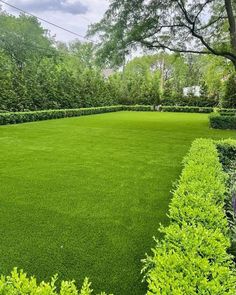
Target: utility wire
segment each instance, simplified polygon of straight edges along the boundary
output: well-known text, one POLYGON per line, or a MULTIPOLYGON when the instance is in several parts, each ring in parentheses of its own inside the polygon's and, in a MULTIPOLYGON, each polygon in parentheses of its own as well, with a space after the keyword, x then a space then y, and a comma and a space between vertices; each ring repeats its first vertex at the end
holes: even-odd
POLYGON ((97 43, 93 40, 79 34, 63 27, 54 23, 51 22, 43 18, 37 16, 20 8, 17 7, 2 0, 0 0, 0 2, 6 5, 23 13, 36 18, 39 20, 49 24, 55 27, 67 32, 76 36, 84 39, 95 44, 97 43))

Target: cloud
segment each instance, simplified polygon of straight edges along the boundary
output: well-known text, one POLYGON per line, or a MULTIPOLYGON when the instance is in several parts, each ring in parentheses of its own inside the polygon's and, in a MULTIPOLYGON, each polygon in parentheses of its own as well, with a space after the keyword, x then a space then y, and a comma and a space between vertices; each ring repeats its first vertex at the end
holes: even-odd
POLYGON ((32 0, 16 0, 11 2, 11 3, 16 5, 20 8, 26 10, 34 12, 44 12, 49 11, 62 12, 72 14, 74 15, 85 14, 88 12, 88 6, 84 4, 77 0, 72 1, 66 0, 42 0, 38 1, 32 0))

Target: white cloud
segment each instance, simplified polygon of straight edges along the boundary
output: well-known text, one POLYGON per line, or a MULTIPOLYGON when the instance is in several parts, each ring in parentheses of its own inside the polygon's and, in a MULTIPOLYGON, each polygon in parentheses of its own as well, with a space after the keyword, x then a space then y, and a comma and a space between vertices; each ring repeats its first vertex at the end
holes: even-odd
MULTIPOLYGON (((75 32, 85 37, 89 24, 96 22, 101 19, 109 4, 109 0, 69 0, 65 1, 37 0, 8 0, 9 4, 13 4, 18 7, 56 24, 75 32), (67 3, 67 7, 57 6, 56 8, 55 3, 67 3), (76 10, 72 12, 72 7, 76 7, 76 10)), ((56 35, 56 39, 62 41, 67 42, 76 39, 76 36, 61 30, 41 21, 43 27, 47 28, 51 31, 52 35, 56 35)), ((19 14, 16 10, 12 9, 5 5, 2 6, 8 12, 14 14, 19 14)))
POLYGON ((78 14, 82 14, 86 13, 88 9, 87 5, 84 4, 77 0, 76 1, 60 0, 43 0, 39 1, 31 0, 11 0, 11 4, 17 5, 23 9, 28 10, 35 12, 54 11, 59 11, 63 12, 77 15, 78 14))

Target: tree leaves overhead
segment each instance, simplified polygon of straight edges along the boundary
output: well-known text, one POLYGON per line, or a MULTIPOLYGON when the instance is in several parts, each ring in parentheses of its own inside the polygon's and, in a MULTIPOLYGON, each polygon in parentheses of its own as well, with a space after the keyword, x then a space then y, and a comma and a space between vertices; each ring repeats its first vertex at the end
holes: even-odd
POLYGON ((53 39, 49 36, 47 31, 43 29, 39 23, 36 18, 23 15, 17 17, 3 13, 0 13, 0 47, 6 54, 10 55, 12 59, 14 59, 18 66, 22 68, 23 64, 30 60, 40 59, 43 56, 50 56, 55 55, 55 48, 53 48, 53 39))
POLYGON ((101 40, 99 53, 104 56, 119 63, 122 61, 122 55, 128 52, 132 48, 140 45, 150 49, 166 49, 177 52, 189 52, 203 54, 213 54, 223 56, 236 63, 236 56, 232 47, 231 37, 229 33, 229 16, 226 9, 226 2, 232 4, 230 0, 191 0, 117 0, 113 0, 103 18, 100 22, 91 26, 88 34, 93 35, 98 34, 101 40))

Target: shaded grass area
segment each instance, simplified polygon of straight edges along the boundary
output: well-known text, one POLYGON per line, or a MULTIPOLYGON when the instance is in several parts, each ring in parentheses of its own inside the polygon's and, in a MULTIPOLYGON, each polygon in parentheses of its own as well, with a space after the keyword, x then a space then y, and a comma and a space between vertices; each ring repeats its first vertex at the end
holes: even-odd
POLYGON ((146 286, 141 283, 141 260, 154 244, 152 237, 157 236, 159 223, 167 224, 168 220, 166 214, 171 196, 172 182, 177 179, 181 171, 181 161, 195 138, 201 137, 222 138, 235 137, 235 131, 211 130, 208 126, 208 115, 199 114, 133 112, 122 112, 66 119, 0 127, 1 160, 0 175, 1 179, 0 192, 0 272, 7 273, 15 266, 22 268, 30 274, 35 274, 40 279, 47 279, 55 273, 59 273, 59 279, 75 279, 80 283, 86 275, 93 281, 93 289, 97 292, 103 290, 121 295, 144 294, 146 286))

